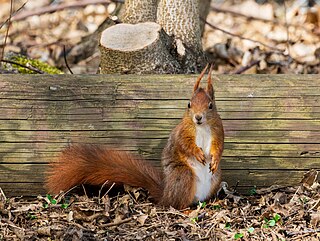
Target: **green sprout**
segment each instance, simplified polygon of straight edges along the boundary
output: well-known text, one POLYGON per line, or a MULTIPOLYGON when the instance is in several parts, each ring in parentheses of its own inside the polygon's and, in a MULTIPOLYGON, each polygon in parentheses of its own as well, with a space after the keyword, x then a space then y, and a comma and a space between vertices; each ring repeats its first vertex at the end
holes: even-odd
POLYGON ((243 238, 245 236, 241 233, 236 233, 234 236, 234 238, 235 240, 243 238))

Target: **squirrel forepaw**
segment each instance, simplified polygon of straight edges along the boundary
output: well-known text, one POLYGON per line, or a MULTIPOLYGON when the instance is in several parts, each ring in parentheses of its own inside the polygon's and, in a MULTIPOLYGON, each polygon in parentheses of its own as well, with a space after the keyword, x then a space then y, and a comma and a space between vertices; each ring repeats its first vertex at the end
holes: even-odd
POLYGON ((200 147, 197 152, 196 154, 195 152, 195 157, 198 161, 204 165, 205 165, 206 161, 205 160, 205 156, 203 151, 200 147))
POLYGON ((209 167, 211 172, 214 173, 217 171, 218 167, 218 161, 216 161, 213 157, 209 167))

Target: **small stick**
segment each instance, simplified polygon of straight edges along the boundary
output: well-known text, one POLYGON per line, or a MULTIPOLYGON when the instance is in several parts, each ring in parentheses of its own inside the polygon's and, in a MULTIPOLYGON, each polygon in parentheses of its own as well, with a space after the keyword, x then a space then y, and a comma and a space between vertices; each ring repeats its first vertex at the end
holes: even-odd
POLYGON ((114 186, 115 184, 114 182, 109 189, 107 191, 102 197, 101 199, 105 197, 110 191, 114 186))
POLYGON ((236 190, 238 186, 240 181, 238 179, 237 182, 233 190, 233 192, 236 192, 236 190))
POLYGON ((133 217, 129 217, 131 218, 127 218, 117 222, 109 223, 100 225, 100 227, 104 227, 102 228, 116 226, 132 221, 130 220, 133 220, 133 217))
POLYGON ((269 45, 261 42, 259 41, 244 37, 240 35, 229 32, 214 25, 208 22, 204 19, 201 17, 199 18, 209 26, 214 29, 218 30, 224 33, 232 36, 235 37, 239 38, 243 40, 247 40, 258 44, 274 50, 278 52, 284 53, 282 52, 286 51, 269 45))
POLYGON ((11 25, 11 21, 13 10, 13 0, 11 0, 10 3, 10 14, 8 20, 8 26, 7 28, 5 37, 2 51, 0 58, 2 60, 4 58, 4 54, 6 45, 9 32, 10 27, 11 25))
MULTIPOLYGON (((23 3, 11 16, 12 17, 13 17, 26 5, 27 1, 23 3)), ((10 17, 10 16, 1 24, 0 25, 0 30, 8 21, 9 23, 10 17)))
POLYGON ((64 59, 66 66, 71 74, 73 74, 72 70, 71 69, 68 64, 66 57, 66 52, 65 45, 63 45, 63 51, 64 59))
POLYGON ((6 196, 1 187, 0 188, 0 193, 4 198, 4 200, 7 200, 6 196))
POLYGON ((69 8, 77 8, 86 6, 92 4, 105 4, 107 5, 111 3, 111 2, 124 3, 124 0, 84 0, 82 1, 75 1, 72 3, 66 3, 57 5, 53 5, 47 6, 42 8, 29 11, 21 12, 20 14, 16 15, 11 19, 14 21, 19 21, 31 16, 38 15, 47 14, 45 13, 50 13, 62 10, 69 8))
POLYGON ((311 32, 311 30, 306 29, 303 25, 288 23, 283 23, 283 22, 276 19, 274 20, 267 19, 265 18, 261 18, 253 16, 249 16, 229 9, 216 7, 217 6, 212 6, 211 9, 212 10, 216 12, 218 12, 230 14, 234 15, 234 16, 246 18, 249 20, 253 20, 260 21, 277 25, 285 25, 292 26, 297 28, 301 28, 307 31, 311 32))
POLYGON ((31 64, 25 65, 12 61, 8 60, 1 59, 3 60, 0 60, 0 62, 8 63, 10 64, 14 64, 19 66, 30 70, 35 72, 39 74, 43 74, 46 73, 38 69, 33 66, 29 65, 31 64))
POLYGON ((233 73, 234 74, 240 74, 244 72, 254 66, 258 64, 259 64, 260 60, 257 60, 253 61, 249 64, 240 68, 233 73))

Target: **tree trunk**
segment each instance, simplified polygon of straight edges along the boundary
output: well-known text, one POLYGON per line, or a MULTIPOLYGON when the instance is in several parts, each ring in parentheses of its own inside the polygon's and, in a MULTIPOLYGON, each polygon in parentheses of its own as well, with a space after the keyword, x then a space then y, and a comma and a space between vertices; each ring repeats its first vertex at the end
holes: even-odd
POLYGON ((125 12, 122 21, 125 23, 130 23, 132 24, 146 22, 156 22, 157 10, 157 1, 159 0, 126 0, 125 3, 125 12))
MULTIPOLYGON (((156 26, 154 30, 149 27, 152 25, 141 25, 131 26, 127 24, 113 27, 104 31, 100 42, 101 50, 101 73, 185 73, 196 73, 201 71, 206 63, 206 59, 202 49, 200 21, 199 14, 199 0, 187 0, 183 1, 171 0, 127 0, 125 3, 126 10, 123 18, 124 23, 134 24, 144 22, 157 22, 161 27, 156 26), (148 36, 159 36, 150 40, 148 36), (134 36, 139 34, 139 39, 134 36), (160 31, 162 26, 164 32, 160 31), (123 35, 119 35, 120 31, 123 35)), ((205 0, 200 3, 208 8, 209 0, 205 0)))
POLYGON ((179 71, 180 67, 178 63, 169 52, 170 40, 159 24, 152 22, 146 22, 148 23, 130 24, 119 24, 106 29, 102 34, 100 43, 101 57, 101 74, 118 73, 176 73, 179 71))
POLYGON ((169 0, 160 0, 158 7, 157 20, 167 34, 174 37, 177 47, 178 57, 183 69, 183 72, 187 73, 194 72, 198 72, 204 67, 206 60, 202 49, 201 36, 200 22, 199 15, 199 0, 187 0, 183 1, 169 0))
MULTIPOLYGON (((211 1, 212 0, 198 0, 199 2, 199 15, 201 18, 206 19, 210 11, 211 1)), ((205 25, 205 23, 204 22, 200 20, 200 24, 201 34, 202 36, 204 31, 205 25)))

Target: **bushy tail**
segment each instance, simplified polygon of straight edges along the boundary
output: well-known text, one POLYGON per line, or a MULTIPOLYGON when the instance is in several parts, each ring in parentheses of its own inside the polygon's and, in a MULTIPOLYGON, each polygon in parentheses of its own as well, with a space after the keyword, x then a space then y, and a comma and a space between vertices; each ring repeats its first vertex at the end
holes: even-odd
POLYGON ((103 185, 107 180, 111 183, 127 184, 136 187, 142 187, 148 190, 153 198, 157 201, 159 201, 163 192, 163 181, 162 172, 147 162, 128 153, 114 150, 110 150, 101 146, 80 144, 81 145, 73 145, 65 149, 61 154, 57 162, 52 163, 46 179, 46 187, 49 193, 55 194, 61 191, 66 191, 75 186, 80 184, 103 185))

